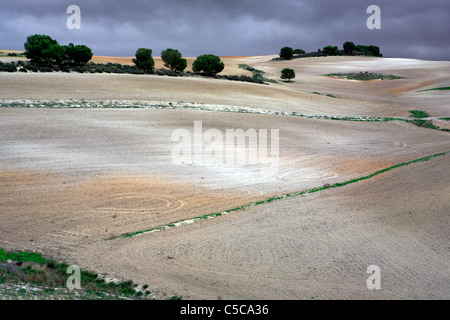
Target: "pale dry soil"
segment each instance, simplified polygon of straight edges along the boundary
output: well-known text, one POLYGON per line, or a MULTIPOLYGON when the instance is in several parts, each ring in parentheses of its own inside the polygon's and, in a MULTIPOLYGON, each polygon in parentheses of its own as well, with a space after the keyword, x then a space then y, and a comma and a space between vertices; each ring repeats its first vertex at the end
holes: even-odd
MULTIPOLYGON (((187 299, 417 299, 448 299, 450 181, 447 174, 450 166, 449 155, 399 168, 358 183, 305 196, 273 202, 194 224, 124 239, 104 240, 112 237, 232 208, 278 195, 358 178, 399 163, 450 150, 448 132, 419 128, 401 121, 383 122, 355 122, 309 119, 263 114, 250 114, 213 111, 148 109, 56 109, 0 108, 0 247, 7 249, 35 250, 111 277, 149 284, 149 290, 168 295, 180 295, 187 299), (177 143, 171 139, 175 129, 185 129, 194 134, 194 121, 202 121, 204 131, 213 128, 225 133, 227 129, 279 129, 279 166, 273 171, 264 162, 254 165, 222 163, 175 164, 171 154, 177 143), (382 269, 382 290, 368 291, 366 268, 374 263, 382 269)), ((298 75, 295 82, 261 85, 213 79, 125 75, 57 74, 0 74, 0 99, 7 102, 60 101, 115 101, 191 103, 331 115, 408 117, 412 109, 428 111, 433 117, 449 117, 448 93, 433 91, 417 93, 422 89, 448 85, 450 63, 397 59, 357 58, 318 58, 287 61, 270 61, 274 56, 260 57, 227 57, 230 70, 239 70, 236 64, 245 63, 266 71, 266 77, 277 78, 282 67, 294 67, 298 75), (323 74, 344 71, 370 71, 404 76, 402 80, 357 82, 324 77, 323 74), (333 98, 310 93, 314 91, 339 97, 333 98)))

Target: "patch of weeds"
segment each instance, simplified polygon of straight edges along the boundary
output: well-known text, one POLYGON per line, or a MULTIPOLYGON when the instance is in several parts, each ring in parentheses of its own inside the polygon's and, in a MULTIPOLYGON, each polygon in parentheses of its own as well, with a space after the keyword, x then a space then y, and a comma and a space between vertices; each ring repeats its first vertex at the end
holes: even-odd
POLYGON ((256 69, 246 64, 239 64, 238 67, 245 70, 249 71, 253 73, 253 78, 262 81, 262 82, 277 83, 277 81, 275 80, 264 77, 265 72, 261 70, 256 69))
POLYGON ((430 115, 429 113, 425 111, 415 110, 410 110, 409 113, 411 114, 410 117, 418 118, 420 119, 430 117, 430 115))
MULTIPOLYGON (((30 252, 8 252, 0 248, 0 269, 2 272, 0 279, 0 283, 5 283, 9 286, 16 286, 25 284, 40 288, 40 292, 49 295, 55 294, 59 296, 61 290, 67 291, 66 287, 66 283, 69 276, 67 272, 69 265, 63 262, 59 262, 45 257, 38 253, 30 252)), ((141 299, 145 298, 143 293, 137 290, 138 285, 131 280, 118 283, 112 282, 107 282, 96 273, 85 270, 80 270, 81 282, 81 291, 77 289, 75 297, 60 296, 65 299, 81 297, 88 299, 141 299)), ((145 284, 144 289, 149 287, 145 284)))
POLYGON ((431 129, 440 130, 444 130, 433 124, 431 120, 419 120, 416 119, 408 121, 419 127, 431 129))
POLYGON ((446 118, 438 118, 441 120, 450 121, 450 117, 446 118))
POLYGON ((325 76, 342 78, 350 80, 366 81, 375 80, 389 80, 402 79, 403 77, 396 76, 392 75, 385 75, 376 73, 364 72, 359 72, 355 73, 336 73, 326 74, 325 76))

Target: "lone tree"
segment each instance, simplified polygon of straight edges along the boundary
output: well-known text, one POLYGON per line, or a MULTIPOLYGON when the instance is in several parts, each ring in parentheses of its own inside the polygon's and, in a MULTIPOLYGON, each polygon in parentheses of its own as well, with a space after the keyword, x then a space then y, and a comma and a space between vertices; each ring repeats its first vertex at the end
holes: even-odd
POLYGON ((296 77, 295 71, 293 69, 289 68, 284 68, 281 72, 281 79, 287 79, 289 82, 296 77))
POLYGON ((292 59, 294 52, 294 50, 290 47, 282 47, 280 51, 280 57, 284 59, 288 60, 292 59))
POLYGON ((148 72, 153 71, 154 67, 154 60, 152 56, 152 49, 141 48, 136 51, 135 57, 137 57, 131 61, 136 65, 138 69, 148 72))
POLYGON ((162 51, 161 53, 161 57, 163 61, 165 66, 169 68, 173 71, 178 71, 182 72, 187 66, 187 62, 186 59, 182 58, 182 54, 177 50, 168 48, 168 49, 162 51))
POLYGON ((221 61, 220 57, 210 54, 206 54, 198 57, 197 58, 194 62, 192 68, 194 72, 198 73, 202 73, 209 76, 213 76, 222 71, 223 71, 224 67, 225 67, 223 62, 221 61))
POLYGON ((43 65, 62 64, 65 58, 65 48, 59 45, 58 42, 47 35, 42 35, 36 34, 27 37, 27 41, 24 45, 25 49, 25 56, 33 62, 31 63, 43 66, 43 65))
POLYGON ((90 48, 84 45, 78 45, 74 46, 72 42, 67 46, 65 46, 67 61, 67 62, 72 63, 78 65, 86 64, 88 62, 92 59, 93 54, 90 48))
POLYGON ((343 44, 344 53, 345 52, 347 54, 352 54, 353 51, 356 50, 356 45, 352 42, 348 41, 343 44))

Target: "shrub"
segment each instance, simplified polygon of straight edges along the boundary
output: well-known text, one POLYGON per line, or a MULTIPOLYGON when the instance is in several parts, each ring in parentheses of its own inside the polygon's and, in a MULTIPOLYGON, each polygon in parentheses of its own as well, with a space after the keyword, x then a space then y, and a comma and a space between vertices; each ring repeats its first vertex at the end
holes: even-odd
POLYGON ((280 51, 280 57, 287 60, 292 59, 294 53, 292 48, 290 47, 282 47, 280 51))
POLYGON ((198 57, 197 58, 194 62, 192 68, 194 72, 198 73, 202 73, 209 76, 213 76, 221 72, 224 68, 224 64, 220 59, 219 57, 211 54, 206 54, 198 57))
POLYGON ((281 72, 281 78, 284 79, 288 79, 289 83, 291 79, 295 78, 296 75, 294 70, 290 68, 284 68, 281 72))

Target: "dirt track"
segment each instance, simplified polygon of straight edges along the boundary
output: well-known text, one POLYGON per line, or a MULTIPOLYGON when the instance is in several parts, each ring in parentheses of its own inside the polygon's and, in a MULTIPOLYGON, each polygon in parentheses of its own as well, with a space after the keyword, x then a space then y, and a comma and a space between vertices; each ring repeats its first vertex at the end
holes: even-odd
MULTIPOLYGON (((40 109, 0 108, 0 248, 37 250, 108 275, 150 284, 149 290, 181 295, 186 298, 272 299, 351 298, 449 298, 448 262, 449 201, 450 181, 446 176, 450 164, 448 155, 401 168, 355 184, 302 197, 270 203, 203 222, 128 239, 103 240, 124 233, 137 231, 232 208, 269 197, 357 178, 402 162, 450 150, 449 133, 420 128, 401 122, 357 122, 308 119, 282 116, 189 110, 126 109, 40 109), (280 163, 278 172, 266 175, 263 165, 176 165, 171 162, 171 133, 178 127, 193 131, 194 121, 202 121, 205 129, 280 129, 280 163), (379 264, 383 276, 382 291, 372 292, 365 287, 366 269, 369 264, 379 264)), ((247 63, 265 71, 267 77, 276 78, 283 66, 295 67, 298 77, 294 83, 271 84, 267 86, 221 80, 122 75, 37 74, 0 74, 0 98, 4 101, 71 100, 195 102, 205 104, 332 115, 409 117, 408 110, 425 110, 435 117, 449 117, 448 92, 416 92, 425 88, 448 85, 450 63, 392 59, 346 58, 306 59, 287 62, 268 62, 269 57, 238 57, 234 63, 247 63), (359 83, 329 78, 321 76, 338 70, 373 71, 401 75, 407 79, 359 83)))

